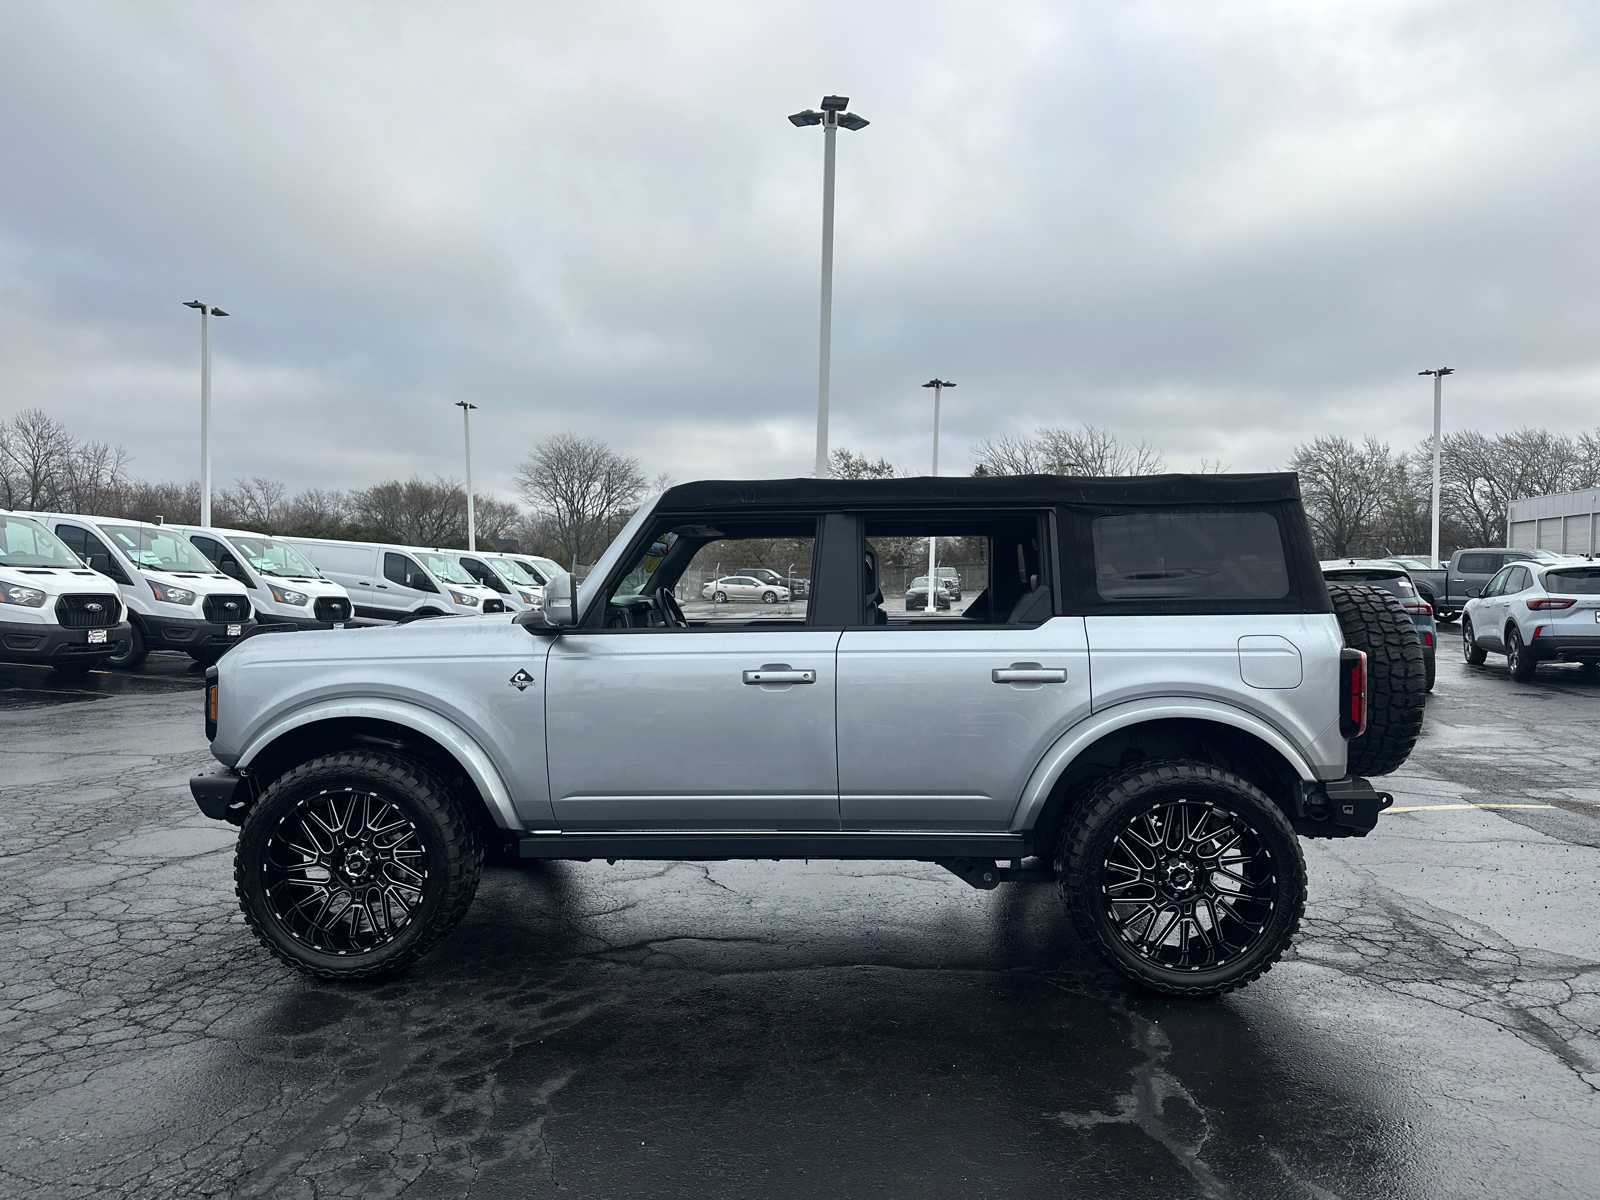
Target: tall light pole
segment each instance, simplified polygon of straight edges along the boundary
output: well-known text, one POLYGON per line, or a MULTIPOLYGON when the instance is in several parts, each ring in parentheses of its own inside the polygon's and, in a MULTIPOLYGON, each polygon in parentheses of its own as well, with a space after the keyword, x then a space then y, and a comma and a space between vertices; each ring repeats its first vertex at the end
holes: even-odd
POLYGON ((229 316, 227 312, 194 299, 183 304, 201 313, 201 474, 200 489, 201 503, 200 524, 208 527, 211 523, 211 477, 209 453, 210 385, 209 320, 211 316, 223 317, 229 316))
POLYGON ((816 459, 815 474, 817 478, 826 478, 830 473, 828 457, 828 419, 831 343, 831 326, 836 132, 839 127, 854 131, 866 127, 869 123, 866 119, 846 111, 850 98, 830 95, 821 99, 822 112, 807 110, 788 117, 797 128, 822 124, 825 132, 819 367, 816 459))
MULTIPOLYGON (((956 387, 955 383, 935 378, 920 386, 934 389, 935 394, 932 451, 932 475, 936 477, 938 473, 938 450, 940 402, 943 389, 956 387)), ((937 587, 936 566, 936 537, 930 534, 928 550, 928 610, 930 615, 936 615, 936 591, 937 587)))
POLYGON ((465 454, 468 552, 476 551, 475 524, 475 515, 471 469, 470 442, 470 412, 478 407, 465 401, 457 401, 456 406, 463 409, 465 454))
POLYGON ((1432 375, 1434 379, 1431 528, 1431 561, 1434 569, 1439 569, 1441 480, 1442 377, 1454 373, 1452 368, 1443 367, 1435 369, 1419 371, 1419 375, 1432 375))

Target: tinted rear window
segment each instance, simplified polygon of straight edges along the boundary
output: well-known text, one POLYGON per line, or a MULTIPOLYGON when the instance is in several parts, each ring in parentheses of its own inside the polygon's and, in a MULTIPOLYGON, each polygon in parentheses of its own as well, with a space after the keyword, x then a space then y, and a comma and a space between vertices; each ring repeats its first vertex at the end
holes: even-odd
POLYGON ((1545 588, 1551 593, 1561 595, 1589 595, 1600 594, 1600 567, 1547 572, 1545 576, 1545 588))
POLYGON ((1495 554, 1463 554, 1459 557, 1456 569, 1463 573, 1484 574, 1491 574, 1499 570, 1502 564, 1500 555, 1495 554))
POLYGON ((1417 594, 1408 576, 1391 574, 1375 571, 1350 570, 1325 572, 1325 578, 1331 581, 1369 584, 1382 589, 1402 599, 1414 599, 1417 594))
POLYGON ((1227 512, 1223 513, 1147 513, 1098 517, 1092 522, 1097 591, 1104 600, 1267 600, 1284 598, 1290 589, 1283 539, 1275 517, 1265 512, 1227 512))

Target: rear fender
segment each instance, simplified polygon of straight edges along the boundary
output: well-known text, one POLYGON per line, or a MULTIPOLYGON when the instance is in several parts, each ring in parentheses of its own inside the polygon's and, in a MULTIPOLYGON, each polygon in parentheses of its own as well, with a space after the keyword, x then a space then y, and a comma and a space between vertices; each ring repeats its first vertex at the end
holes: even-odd
POLYGON ((446 749, 469 776, 486 802, 490 815, 499 827, 521 831, 525 824, 517 817, 508 788, 488 755, 471 737, 451 721, 427 709, 397 701, 372 698, 315 704, 289 712, 254 734, 235 764, 239 770, 247 770, 254 759, 285 734, 319 722, 352 718, 369 718, 408 727, 446 749))

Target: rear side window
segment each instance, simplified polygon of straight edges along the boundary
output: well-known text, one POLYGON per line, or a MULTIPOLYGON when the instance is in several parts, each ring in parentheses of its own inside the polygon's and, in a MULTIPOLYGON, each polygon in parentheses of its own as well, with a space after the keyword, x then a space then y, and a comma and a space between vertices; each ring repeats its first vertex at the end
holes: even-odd
POLYGON ((1492 574, 1500 568, 1501 560, 1499 555, 1491 554, 1463 554, 1458 558, 1457 569, 1464 574, 1492 574))
POLYGON ((1545 576, 1545 587, 1548 592, 1559 595, 1593 595, 1600 594, 1600 567, 1547 572, 1545 576))
POLYGON ((1223 512, 1215 513, 1143 513, 1096 517, 1092 523, 1097 591, 1103 600, 1272 600, 1287 597, 1290 585, 1283 539, 1277 520, 1267 512, 1223 512))

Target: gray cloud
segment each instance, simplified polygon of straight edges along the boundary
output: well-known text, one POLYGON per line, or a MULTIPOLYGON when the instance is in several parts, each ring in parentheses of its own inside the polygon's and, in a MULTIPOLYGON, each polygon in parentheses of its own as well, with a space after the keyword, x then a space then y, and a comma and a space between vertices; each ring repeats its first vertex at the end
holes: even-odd
POLYGON ((546 431, 597 434, 675 476, 803 474, 810 466, 814 396, 821 135, 782 120, 826 91, 846 91, 873 126, 840 138, 834 441, 919 466, 928 455, 928 400, 917 384, 936 372, 961 383, 946 407, 946 470, 983 436, 1084 419, 1159 445, 1178 468, 1212 457, 1241 470, 1281 467, 1294 443, 1324 432, 1368 432, 1405 444, 1426 434, 1430 396, 1416 369, 1449 363, 1450 426, 1596 425, 1596 195, 1600 16, 1586 4, 1112 5, 544 5, 9 6, 0 12, 0 413, 39 404, 84 435, 127 444, 144 475, 194 474, 196 331, 180 301, 199 295, 235 313, 216 329, 217 478, 270 474, 297 486, 357 486, 387 475, 460 471, 455 398, 478 402, 476 475, 507 490, 516 461, 546 431))

